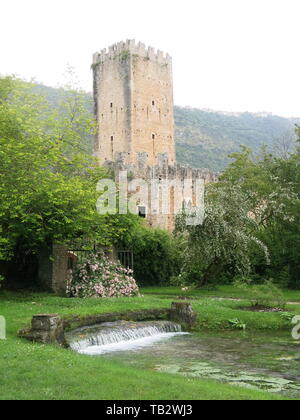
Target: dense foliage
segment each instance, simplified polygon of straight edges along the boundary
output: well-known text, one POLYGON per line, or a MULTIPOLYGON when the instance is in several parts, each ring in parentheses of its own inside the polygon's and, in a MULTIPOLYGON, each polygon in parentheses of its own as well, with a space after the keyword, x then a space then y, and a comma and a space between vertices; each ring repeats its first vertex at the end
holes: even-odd
POLYGON ((134 254, 134 275, 139 285, 161 285, 165 284, 174 276, 178 275, 180 271, 181 256, 176 242, 168 232, 158 229, 152 229, 145 226, 138 226, 132 229, 119 245, 119 247, 131 250, 134 254))
POLYGON ((66 243, 80 237, 91 238, 100 245, 109 246, 125 231, 129 228, 134 216, 120 216, 108 217, 99 215, 96 210, 96 202, 99 194, 96 190, 96 184, 105 174, 104 170, 98 167, 91 155, 82 147, 86 137, 93 135, 95 122, 85 107, 85 94, 76 89, 66 91, 55 109, 46 100, 32 91, 34 86, 10 77, 0 78, 0 256, 0 260, 8 260, 16 255, 34 253, 43 244, 48 244, 54 241, 66 243))
POLYGON ((222 282, 229 276, 250 274, 253 262, 252 257, 254 248, 268 263, 269 258, 267 249, 255 234, 259 228, 255 219, 249 216, 250 208, 243 192, 238 187, 234 188, 230 185, 220 182, 219 184, 211 185, 206 189, 205 216, 204 223, 193 226, 187 225, 187 216, 183 214, 177 218, 176 234, 183 239, 184 247, 183 251, 184 261, 180 278, 183 284, 194 284, 199 287, 222 282))
POLYGON ((300 288, 300 231, 299 227, 300 207, 300 156, 299 151, 290 155, 286 158, 279 158, 264 151, 258 158, 254 156, 250 150, 244 149, 242 153, 235 155, 235 161, 222 177, 223 181, 239 187, 244 191, 251 206, 253 214, 260 226, 258 236, 267 246, 270 253, 271 265, 267 266, 257 257, 255 273, 261 276, 269 276, 285 286, 300 288))
POLYGON ((252 306, 257 308, 261 307, 266 308, 274 308, 283 310, 286 306, 287 300, 285 299, 283 291, 276 285, 272 281, 268 280, 265 281, 261 284, 254 284, 246 278, 242 278, 237 280, 234 284, 235 287, 247 295, 247 299, 251 302, 252 306))
MULTIPOLYGON (((258 154, 245 146, 230 156, 231 163, 217 183, 206 188, 206 216, 202 226, 186 226, 185 214, 178 218, 176 237, 160 230, 144 227, 133 215, 111 216, 99 215, 96 211, 97 192, 96 185, 99 179, 107 175, 103 169, 98 167, 90 153, 90 144, 95 124, 91 112, 91 102, 87 94, 75 88, 56 90, 49 96, 48 88, 39 87, 10 77, 0 78, 0 260, 7 260, 19 255, 35 253, 42 244, 88 239, 104 246, 114 245, 134 252, 134 275, 139 284, 164 284, 175 277, 177 282, 201 286, 233 280, 236 275, 245 275, 260 281, 271 278, 285 286, 300 288, 300 251, 299 151, 285 143, 277 143, 278 149, 271 152, 264 149, 258 154), (41 96, 42 91, 48 99, 41 96)), ((237 118, 244 128, 255 123, 255 118, 260 118, 258 131, 266 138, 274 139, 275 134, 290 127, 291 121, 269 116, 261 117, 248 115, 232 116, 209 113, 207 125, 200 117, 201 111, 177 108, 177 126, 181 125, 181 140, 187 132, 182 126, 186 120, 191 125, 203 124, 208 136, 221 134, 217 126, 224 124, 224 136, 230 136, 230 131, 224 122, 237 118)), ((249 145, 257 138, 254 149, 260 144, 261 137, 255 131, 245 137, 245 143, 249 145)), ((233 151, 241 137, 237 134, 231 143, 233 151)), ((214 143, 209 140, 214 155, 222 159, 222 154, 214 150, 214 143)), ((227 154, 226 142, 221 138, 223 152, 227 154)), ((202 147, 205 152, 206 142, 199 138, 202 147)), ((299 127, 297 133, 300 139, 299 127)))
POLYGON ((299 150, 280 157, 270 153, 265 148, 257 155, 244 146, 240 152, 232 155, 233 162, 220 178, 217 184, 209 186, 206 191, 205 219, 203 225, 195 226, 186 226, 184 214, 178 221, 177 230, 186 240, 185 263, 181 277, 183 282, 205 285, 217 282, 232 281, 236 275, 244 275, 261 282, 267 279, 272 279, 279 284, 286 287, 300 288, 300 219, 300 187, 299 150))

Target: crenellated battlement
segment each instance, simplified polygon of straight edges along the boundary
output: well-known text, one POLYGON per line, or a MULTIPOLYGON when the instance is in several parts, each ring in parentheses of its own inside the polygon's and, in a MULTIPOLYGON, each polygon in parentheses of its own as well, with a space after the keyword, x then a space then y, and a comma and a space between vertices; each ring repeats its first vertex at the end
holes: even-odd
POLYGON ((187 179, 193 180, 202 179, 207 183, 217 182, 220 175, 205 168, 201 169, 195 169, 191 167, 179 165, 178 163, 174 164, 170 164, 167 153, 162 153, 158 154, 157 164, 153 166, 149 164, 146 153, 137 153, 137 162, 130 164, 126 163, 126 153, 117 153, 114 161, 105 161, 104 166, 117 176, 121 170, 126 172, 135 174, 136 178, 140 178, 146 180, 151 180, 152 178, 169 179, 169 180, 176 179, 183 181, 187 179))
POLYGON ((93 56, 93 66, 105 62, 105 61, 115 59, 119 57, 125 57, 126 54, 137 55, 146 59, 157 62, 162 65, 166 64, 172 64, 172 59, 170 55, 163 52, 155 49, 151 47, 146 47, 146 45, 140 42, 137 43, 135 40, 127 40, 124 42, 119 42, 111 46, 107 49, 104 49, 99 52, 96 52, 93 56))

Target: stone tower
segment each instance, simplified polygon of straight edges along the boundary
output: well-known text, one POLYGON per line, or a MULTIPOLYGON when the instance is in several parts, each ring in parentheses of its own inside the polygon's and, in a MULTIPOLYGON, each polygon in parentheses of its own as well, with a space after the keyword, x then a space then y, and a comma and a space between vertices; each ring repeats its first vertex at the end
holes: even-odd
POLYGON ((142 160, 148 165, 154 167, 158 162, 159 156, 163 155, 167 158, 169 166, 176 163, 174 132, 172 61, 169 55, 164 55, 161 51, 155 52, 153 48, 146 48, 144 44, 136 44, 133 39, 113 45, 107 52, 107 49, 93 55, 95 113, 98 124, 98 131, 95 141, 95 153, 101 164, 121 160, 126 164, 136 164, 142 160))
POLYGON ((182 167, 176 163, 174 128, 172 67, 171 57, 144 45, 133 40, 116 44, 93 55, 94 84, 94 103, 98 129, 95 138, 95 154, 99 160, 99 164, 108 167, 118 183, 120 173, 132 174, 134 179, 127 185, 128 198, 134 196, 134 206, 137 214, 146 218, 149 225, 172 231, 175 225, 176 215, 188 206, 195 208, 199 207, 199 200, 202 196, 202 185, 215 180, 215 175, 209 171, 182 167), (146 189, 135 184, 135 180, 143 180, 147 185, 146 189))

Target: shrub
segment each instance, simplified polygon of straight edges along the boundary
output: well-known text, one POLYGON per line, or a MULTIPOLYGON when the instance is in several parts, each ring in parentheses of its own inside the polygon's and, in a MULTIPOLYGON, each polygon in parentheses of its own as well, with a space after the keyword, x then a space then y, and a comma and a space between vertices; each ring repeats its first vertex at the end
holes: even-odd
POLYGON ((197 287, 199 288, 201 284, 202 273, 200 269, 195 265, 191 265, 185 272, 184 270, 177 276, 175 276, 171 278, 170 283, 172 285, 182 287, 186 286, 197 287))
POLYGON ((82 263, 77 265, 73 273, 71 283, 68 288, 67 293, 70 297, 88 298, 89 297, 121 297, 123 296, 130 297, 139 295, 139 290, 135 280, 132 275, 133 274, 132 270, 124 268, 120 263, 113 262, 102 253, 90 253, 82 263))
POLYGON ((245 330, 243 331, 245 331, 247 326, 246 325, 245 323, 236 318, 234 319, 232 319, 228 321, 228 322, 233 329, 245 330))
POLYGON ((253 307, 262 306, 272 308, 284 308, 286 305, 286 300, 282 292, 271 280, 267 280, 262 284, 251 284, 251 280, 246 278, 242 278, 235 283, 236 286, 246 292, 247 296, 251 302, 253 307))
POLYGON ((146 227, 141 226, 131 231, 127 238, 116 246, 128 249, 134 252, 134 275, 139 285, 157 285, 168 284, 170 280, 173 276, 177 276, 180 272, 181 261, 180 260, 180 250, 177 242, 168 232, 158 229, 153 229, 146 227))

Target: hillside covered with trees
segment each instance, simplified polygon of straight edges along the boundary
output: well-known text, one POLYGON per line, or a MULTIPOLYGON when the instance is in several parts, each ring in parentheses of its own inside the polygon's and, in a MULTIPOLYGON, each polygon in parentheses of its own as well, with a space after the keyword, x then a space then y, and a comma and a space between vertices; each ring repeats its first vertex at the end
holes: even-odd
POLYGON ((185 165, 189 165, 196 168, 206 167, 214 171, 222 171, 230 162, 228 156, 240 149, 240 144, 250 148, 254 151, 257 151, 264 145, 268 146, 275 154, 283 154, 289 149, 295 148, 295 124, 300 123, 300 119, 289 119, 269 114, 255 114, 247 113, 233 114, 188 108, 175 107, 176 138, 177 146, 177 158, 180 163, 185 165))
MULTIPOLYGON (((244 145, 256 152, 264 145, 268 146, 273 152, 281 154, 295 145, 295 124, 300 124, 300 119, 289 119, 269 114, 253 114, 249 113, 233 114, 175 106, 175 131, 177 154, 177 160, 180 164, 197 168, 207 168, 215 172, 223 171, 230 162, 229 155, 240 150, 240 145, 244 145)), ((65 95, 65 90, 48 87, 38 84, 35 89, 36 93, 46 96, 49 102, 56 107, 65 95)), ((85 106, 89 112, 93 113, 93 97, 87 93, 85 99, 85 106)), ((92 138, 90 137, 85 147, 92 152, 92 138)))

